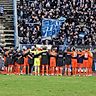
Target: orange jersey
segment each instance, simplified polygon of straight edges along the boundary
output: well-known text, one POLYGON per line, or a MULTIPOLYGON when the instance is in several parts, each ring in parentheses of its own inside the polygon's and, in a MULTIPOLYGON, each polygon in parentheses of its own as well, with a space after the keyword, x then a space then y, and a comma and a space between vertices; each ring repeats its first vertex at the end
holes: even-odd
POLYGON ((84 59, 83 63, 84 67, 89 67, 88 59, 89 57, 88 51, 84 51, 83 53, 84 55, 84 59))
POLYGON ((78 52, 74 51, 72 53, 71 51, 72 61, 72 67, 75 68, 78 66, 77 63, 77 53, 78 52))
MULTIPOLYGON (((28 56, 24 57, 24 66, 27 66, 28 64, 28 56)), ((29 52, 29 50, 27 50, 23 52, 25 54, 29 52)))
POLYGON ((28 57, 24 57, 24 65, 27 66, 28 66, 28 57))
POLYGON ((93 59, 93 55, 91 51, 88 51, 88 62, 90 67, 92 67, 93 59))
POLYGON ((74 51, 72 53, 72 58, 75 59, 77 58, 77 53, 78 52, 74 51))
POLYGON ((56 67, 56 58, 52 57, 50 59, 50 67, 56 67))
POLYGON ((54 57, 58 54, 54 51, 51 51, 50 54, 51 55, 50 60, 50 67, 55 67, 56 65, 56 57, 54 57))

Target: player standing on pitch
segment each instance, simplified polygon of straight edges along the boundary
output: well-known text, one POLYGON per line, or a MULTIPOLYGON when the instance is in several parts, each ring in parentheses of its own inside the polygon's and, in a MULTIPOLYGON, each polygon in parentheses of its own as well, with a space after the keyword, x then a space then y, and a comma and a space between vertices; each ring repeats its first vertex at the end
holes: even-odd
POLYGON ((58 54, 57 52, 57 56, 56 61, 57 59, 56 68, 56 74, 58 77, 58 75, 62 76, 62 72, 64 63, 64 54, 62 50, 59 50, 58 54))
POLYGON ((55 75, 56 62, 56 58, 57 54, 55 49, 51 49, 50 54, 50 71, 51 71, 50 75, 53 75, 51 76, 55 75))
POLYGON ((72 52, 71 54, 69 47, 66 52, 65 50, 65 63, 64 61, 65 65, 65 77, 66 75, 70 76, 71 74, 71 56, 72 52))
POLYGON ((44 76, 44 73, 47 75, 49 75, 49 71, 48 70, 49 70, 49 54, 47 48, 43 48, 43 51, 46 51, 41 53, 42 76, 44 76), (46 71, 44 72, 44 71, 46 71), (45 69, 45 70, 44 70, 45 69))

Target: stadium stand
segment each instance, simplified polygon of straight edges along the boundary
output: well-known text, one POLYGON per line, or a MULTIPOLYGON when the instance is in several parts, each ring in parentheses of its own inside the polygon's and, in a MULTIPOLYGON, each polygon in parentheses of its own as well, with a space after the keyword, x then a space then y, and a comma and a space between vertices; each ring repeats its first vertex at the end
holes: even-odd
POLYGON ((18 9, 18 34, 20 38, 19 39, 21 40, 19 40, 21 44, 46 44, 63 45, 64 43, 65 37, 67 37, 67 41, 69 45, 89 45, 91 46, 96 45, 96 24, 95 20, 96 20, 95 12, 96 10, 96 5, 95 7, 96 1, 94 0, 57 0, 18 0, 17 11, 18 9), (45 18, 56 19, 60 17, 62 17, 60 16, 66 17, 66 21, 61 27, 61 29, 58 35, 50 40, 45 40, 45 42, 42 41, 41 31, 42 23, 42 19, 45 18))
MULTIPOLYGON (((82 71, 81 70, 81 65, 80 67, 79 63, 82 64, 83 65, 82 69, 85 68, 84 73, 87 73, 86 70, 91 70, 86 76, 90 75, 89 73, 93 74, 92 73, 93 61, 96 61, 95 55, 96 47, 96 18, 95 14, 96 8, 96 0, 4 0, 0 0, 0 45, 3 46, 0 50, 1 51, 1 55, 3 55, 1 59, 3 59, 5 65, 3 70, 8 74, 12 74, 16 72, 16 74, 20 75, 21 74, 27 74, 29 70, 26 69, 35 67, 35 76, 36 74, 41 75, 40 71, 42 71, 42 75, 44 75, 44 71, 40 70, 40 66, 42 70, 43 68, 44 70, 43 62, 41 65, 41 57, 48 57, 47 60, 43 60, 48 62, 44 64, 47 65, 46 68, 49 73, 53 73, 50 75, 55 75, 55 73, 54 69, 59 70, 61 75, 62 75, 63 66, 66 70, 67 66, 67 64, 73 65, 67 68, 69 68, 73 70, 68 70, 70 74, 72 72, 72 76, 73 75, 77 75, 76 70, 80 69, 78 72, 82 71), (50 22, 55 26, 51 28, 49 24, 46 28, 42 28, 43 24, 43 20, 47 19, 49 23, 50 22), (46 35, 46 38, 44 38, 42 32, 48 30, 52 28, 51 32, 52 34, 53 35, 49 36, 46 35), (16 42, 17 41, 19 41, 19 45, 24 44, 21 49, 16 46, 18 46, 16 42), (57 58, 60 61, 59 59, 62 59, 61 65, 57 64, 57 58), (60 50, 58 44, 59 45, 63 46, 63 50, 60 50), (55 35, 52 33, 54 31, 58 32, 55 35), (54 71, 54 72, 51 72, 50 69, 51 67, 55 67, 51 69, 54 71), (26 47, 28 44, 32 46, 30 47, 26 47), (68 56, 68 60, 66 58, 66 53, 68 56), (32 65, 33 66, 30 66, 30 61, 32 65), (80 62, 80 56, 82 60, 80 62), (77 66, 72 66, 75 64, 77 66), (37 71, 36 73, 37 69, 38 67, 38 73, 37 71), (10 50, 5 50, 5 49, 9 49, 10 50), (30 60, 33 60, 32 63, 30 60), (50 61, 50 65, 49 66, 49 61, 50 61), (95 49, 94 53, 93 49, 95 49), (63 55, 59 57, 59 55, 63 55), (91 62, 89 62, 90 60, 91 58, 91 62), (53 62, 55 62, 54 64, 53 66, 53 62), (75 71, 75 74, 74 73, 73 71, 75 71), (34 60, 35 63, 33 63, 34 60), (41 45, 46 45, 44 46, 41 45), (15 47, 13 48, 10 47, 15 47), (47 53, 45 54, 42 53, 47 53), (78 64, 77 61, 79 62, 78 64), (21 69, 22 66, 22 71, 21 69), (49 70, 48 69, 50 66, 49 70)), ((31 73, 32 76, 34 73, 30 72, 31 73)))
POLYGON ((1 6, 4 8, 0 11, 4 13, 0 16, 0 31, 1 39, 0 37, 1 43, 0 41, 1 44, 0 45, 4 47, 6 48, 4 49, 9 49, 10 47, 14 47, 15 46, 14 43, 14 18, 13 14, 14 16, 13 12, 14 14, 13 5, 13 0, 0 0, 0 6, 1 6))
POLYGON ((80 45, 81 46, 85 45, 84 46, 88 45, 92 46, 96 45, 96 26, 96 16, 95 18, 96 5, 95 7, 96 1, 94 0, 52 0, 15 0, 17 1, 17 5, 18 27, 18 38, 16 38, 15 39, 14 33, 16 36, 14 28, 14 23, 16 23, 14 20, 14 3, 13 5, 14 0, 0 0, 0 41, 0 45, 5 47, 5 49, 10 49, 8 48, 16 46, 15 41, 18 39, 20 44, 40 44, 49 45, 47 44, 54 45, 63 45, 65 46, 66 44, 71 46, 75 45, 76 46, 80 45), (57 19, 61 17, 65 17, 66 19, 66 20, 62 25, 60 29, 60 31, 57 36, 51 38, 43 39, 42 36, 42 19, 46 18, 51 19, 57 19))

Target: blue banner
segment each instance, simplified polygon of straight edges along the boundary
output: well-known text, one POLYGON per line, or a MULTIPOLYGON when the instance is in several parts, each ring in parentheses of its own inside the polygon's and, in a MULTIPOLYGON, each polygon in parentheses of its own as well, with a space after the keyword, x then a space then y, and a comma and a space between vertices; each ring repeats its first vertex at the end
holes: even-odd
POLYGON ((57 35, 60 31, 60 27, 63 22, 65 22, 66 18, 62 17, 58 18, 60 19, 48 19, 44 18, 42 21, 42 37, 52 37, 57 35))
POLYGON ((0 13, 4 14, 2 13, 4 13, 4 8, 1 4, 0 7, 0 13))

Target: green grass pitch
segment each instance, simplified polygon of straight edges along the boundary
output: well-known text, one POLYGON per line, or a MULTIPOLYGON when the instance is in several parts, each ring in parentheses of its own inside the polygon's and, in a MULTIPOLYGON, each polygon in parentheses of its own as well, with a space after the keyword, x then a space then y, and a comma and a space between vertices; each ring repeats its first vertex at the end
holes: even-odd
POLYGON ((9 75, 11 76, 5 75, 0 75, 0 96, 96 96, 96 77, 66 77, 56 76, 58 77, 54 76, 42 76, 44 77, 40 76, 39 77, 37 76, 21 76, 9 75))

